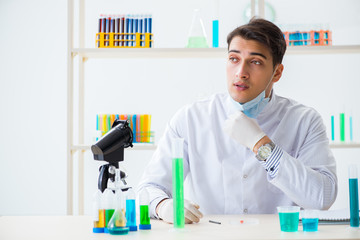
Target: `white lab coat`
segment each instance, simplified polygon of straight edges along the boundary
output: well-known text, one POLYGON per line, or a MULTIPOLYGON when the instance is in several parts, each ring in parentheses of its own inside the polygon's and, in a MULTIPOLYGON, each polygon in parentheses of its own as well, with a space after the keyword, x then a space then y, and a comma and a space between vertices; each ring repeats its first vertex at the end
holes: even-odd
POLYGON ((271 179, 253 152, 241 145, 224 133, 223 126, 226 119, 237 110, 228 93, 217 94, 206 100, 200 101, 182 108, 177 113, 171 120, 158 144, 158 147, 147 167, 140 183, 139 189, 146 187, 150 194, 150 215, 156 218, 155 207, 164 198, 171 198, 172 190, 172 176, 171 139, 179 137, 184 138, 184 162, 185 192, 189 193, 186 198, 200 205, 200 211, 205 214, 255 214, 276 213, 276 207, 282 205, 298 205, 304 208, 315 209, 328 209, 336 199, 337 191, 336 162, 330 149, 325 127, 319 114, 313 109, 300 104, 292 100, 278 96, 273 93, 271 100, 257 118, 257 122, 270 139, 284 151, 280 161, 279 169, 275 178, 271 179))

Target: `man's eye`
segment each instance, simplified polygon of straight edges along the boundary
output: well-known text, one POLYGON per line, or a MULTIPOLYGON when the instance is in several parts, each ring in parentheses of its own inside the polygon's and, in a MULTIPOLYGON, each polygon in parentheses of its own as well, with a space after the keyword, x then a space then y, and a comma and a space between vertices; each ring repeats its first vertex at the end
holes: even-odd
POLYGON ((259 61, 253 60, 252 63, 254 63, 256 65, 260 65, 261 63, 259 61))
POLYGON ((230 57, 229 60, 231 62, 237 62, 237 59, 233 57, 230 57))

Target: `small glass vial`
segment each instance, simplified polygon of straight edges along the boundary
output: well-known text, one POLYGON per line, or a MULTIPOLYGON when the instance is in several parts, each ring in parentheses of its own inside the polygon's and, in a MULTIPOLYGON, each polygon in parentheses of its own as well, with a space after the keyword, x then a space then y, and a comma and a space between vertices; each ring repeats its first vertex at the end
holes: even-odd
POLYGON ((144 188, 140 193, 139 196, 140 214, 140 220, 139 229, 142 230, 150 230, 151 228, 149 210, 149 195, 148 191, 144 188))
POLYGON ((129 190, 128 188, 126 199, 126 213, 127 227, 129 227, 129 230, 132 231, 137 231, 136 216, 136 200, 135 202, 136 196, 134 191, 131 187, 129 190))

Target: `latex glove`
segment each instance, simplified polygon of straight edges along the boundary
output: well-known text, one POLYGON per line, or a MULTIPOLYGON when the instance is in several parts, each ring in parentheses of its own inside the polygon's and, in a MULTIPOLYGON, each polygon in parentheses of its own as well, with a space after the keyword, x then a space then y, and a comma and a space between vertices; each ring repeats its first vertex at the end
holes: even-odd
POLYGON ((223 130, 232 138, 252 151, 257 142, 262 139, 266 135, 259 126, 255 119, 250 118, 246 116, 243 112, 239 111, 230 116, 225 122, 223 130))
MULTIPOLYGON (((201 208, 197 204, 193 203, 188 200, 184 199, 184 207, 185 223, 187 224, 195 222, 198 223, 203 216, 203 214, 197 209, 201 208)), ((158 209, 158 216, 164 221, 169 223, 173 223, 174 218, 173 215, 173 199, 166 199, 159 204, 158 209)))

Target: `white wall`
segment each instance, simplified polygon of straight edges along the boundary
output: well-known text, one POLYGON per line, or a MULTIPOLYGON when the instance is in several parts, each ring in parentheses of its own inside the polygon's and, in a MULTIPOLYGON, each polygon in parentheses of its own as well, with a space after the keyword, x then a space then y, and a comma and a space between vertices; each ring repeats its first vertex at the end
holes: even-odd
MULTIPOLYGON (((0 191, 0 215, 66 215, 66 95, 67 1, 21 0, 1 0, 0 5, 0 28, 2 32, 0 40, 0 123, 2 136, 0 140, 0 191)), ((85 117, 86 142, 91 144, 95 125, 95 114, 100 113, 152 113, 152 127, 158 140, 163 132, 165 124, 178 108, 197 99, 215 92, 226 91, 225 80, 225 59, 161 59, 99 60, 91 59, 85 65, 86 71, 85 96, 86 100, 85 117)), ((286 55, 284 61, 285 68, 283 78, 274 86, 277 93, 297 100, 318 110, 323 117, 326 125, 330 130, 330 115, 338 114, 344 106, 346 113, 352 111, 354 119, 354 137, 360 141, 360 113, 357 107, 357 94, 360 87, 359 74, 360 54, 337 54, 333 55, 286 55)), ((154 20, 155 47, 183 47, 186 43, 193 8, 201 7, 204 21, 209 40, 211 35, 211 18, 218 13, 220 17, 220 46, 225 47, 226 34, 235 27, 244 23, 243 12, 250 1, 221 0, 217 11, 217 1, 168 1, 162 0, 142 1, 106 0, 102 1, 88 0, 86 4, 86 47, 94 47, 95 33, 97 29, 97 18, 100 14, 135 13, 152 12, 154 20)), ((360 2, 356 0, 330 1, 308 1, 300 4, 296 1, 274 0, 270 3, 276 11, 276 22, 282 26, 294 24, 326 23, 333 31, 333 44, 360 44, 360 2)), ((356 158, 360 149, 333 151, 337 159, 340 191, 334 208, 347 205, 347 163, 360 161, 356 158)), ((147 162, 153 151, 126 151, 124 164, 129 174, 128 183, 135 187, 147 162)), ((87 152, 85 158, 85 214, 91 214, 91 197, 96 187, 98 168, 102 163, 93 161, 91 154, 87 152)))

